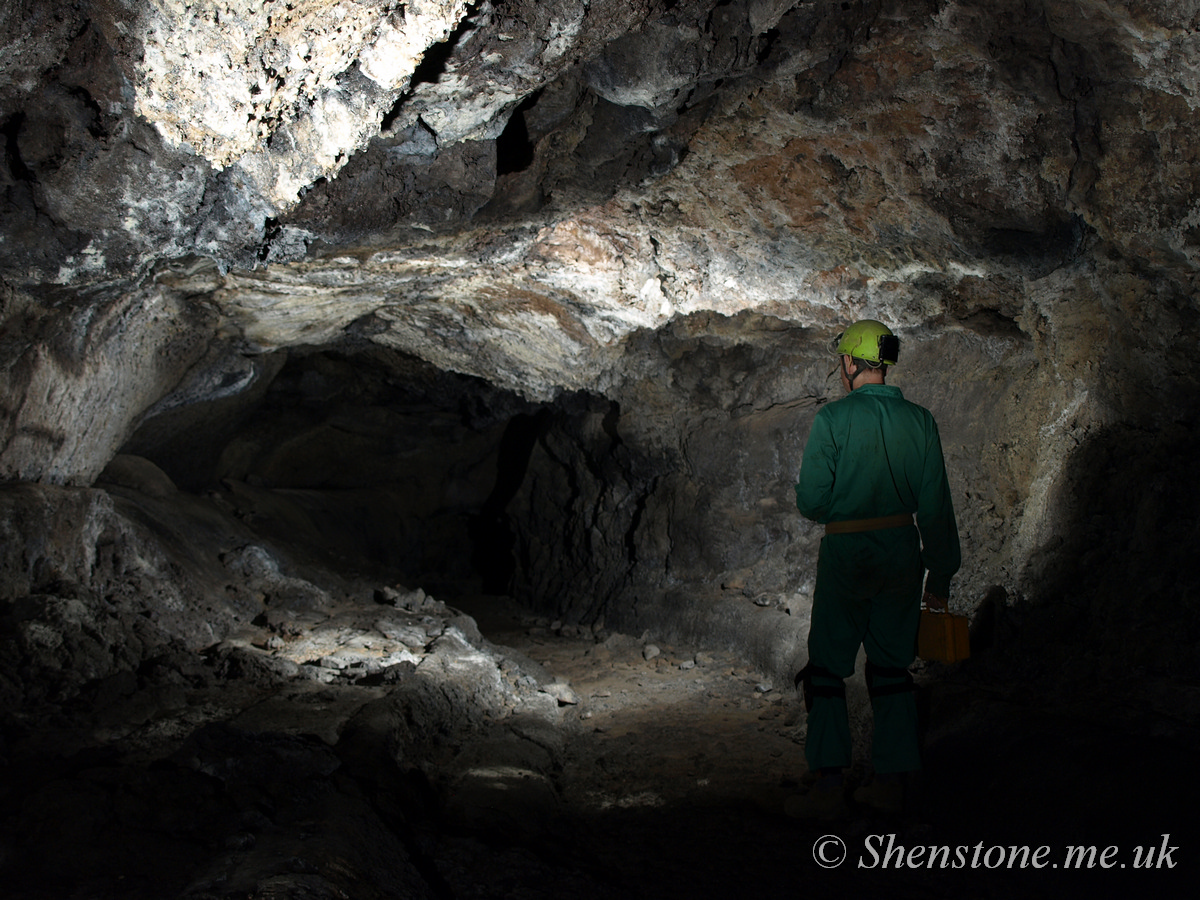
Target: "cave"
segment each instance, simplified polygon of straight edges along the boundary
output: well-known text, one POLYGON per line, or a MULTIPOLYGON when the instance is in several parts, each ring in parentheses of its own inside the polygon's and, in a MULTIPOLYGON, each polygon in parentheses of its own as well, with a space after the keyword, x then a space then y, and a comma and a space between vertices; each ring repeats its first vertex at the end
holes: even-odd
MULTIPOLYGON (((1200 434, 1198 271, 1200 12, 1182 0, 420 0, 11 1, 0 10, 0 880, 11 898, 579 898, 782 896, 1000 897, 1136 890, 1175 897, 1196 881, 1188 804, 1200 796, 1200 569, 1200 482, 1190 468, 1200 434), (852 804, 844 821, 794 820, 783 801, 807 787, 806 720, 793 680, 805 664, 821 527, 798 514, 793 488, 814 416, 843 393, 830 340, 859 318, 880 319, 901 338, 889 382, 937 418, 963 553, 949 603, 971 623, 969 658, 915 661, 923 762, 899 816, 852 804)), ((855 751, 848 785, 870 781, 871 708, 861 660, 846 689, 855 751)))

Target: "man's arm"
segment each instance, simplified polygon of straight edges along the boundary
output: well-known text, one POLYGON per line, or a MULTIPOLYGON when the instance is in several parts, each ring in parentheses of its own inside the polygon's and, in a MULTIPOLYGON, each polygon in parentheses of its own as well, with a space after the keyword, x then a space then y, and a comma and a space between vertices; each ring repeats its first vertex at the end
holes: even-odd
POLYGON ((937 427, 931 416, 917 518, 922 540, 922 563, 929 573, 926 582, 926 596, 932 596, 944 606, 949 594, 951 578, 961 566, 961 551, 953 505, 944 463, 944 458, 937 427))
POLYGON ((827 419, 819 409, 812 424, 802 459, 798 483, 795 487, 797 508, 805 517, 818 522, 825 521, 830 511, 836 463, 836 449, 827 419))

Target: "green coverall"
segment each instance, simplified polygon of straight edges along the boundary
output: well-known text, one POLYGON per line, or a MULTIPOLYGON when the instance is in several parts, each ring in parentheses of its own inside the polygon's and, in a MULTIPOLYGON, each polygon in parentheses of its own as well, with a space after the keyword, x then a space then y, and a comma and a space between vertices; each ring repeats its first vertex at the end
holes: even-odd
POLYGON ((904 399, 900 389, 882 384, 864 384, 818 410, 804 451, 796 493, 798 510, 807 518, 825 523, 916 513, 916 524, 854 533, 826 534, 821 542, 808 643, 813 698, 807 721, 806 757, 810 771, 848 767, 853 753, 842 680, 852 675, 860 643, 867 651, 874 721, 871 761, 877 774, 919 769, 916 701, 905 670, 915 660, 924 571, 930 572, 924 588, 937 597, 948 598, 950 581, 961 561, 959 541, 937 425, 929 410, 904 399), (871 678, 877 666, 892 671, 871 678))

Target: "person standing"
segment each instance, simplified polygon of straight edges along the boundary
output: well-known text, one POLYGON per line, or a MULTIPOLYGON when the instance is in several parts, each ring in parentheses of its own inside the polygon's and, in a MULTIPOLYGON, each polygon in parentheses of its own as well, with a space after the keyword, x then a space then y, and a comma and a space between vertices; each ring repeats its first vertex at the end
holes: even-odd
POLYGON ((806 666, 797 677, 807 711, 806 762, 818 778, 808 793, 789 798, 784 808, 792 816, 831 818, 846 813, 842 770, 850 765, 852 751, 844 682, 853 672, 859 645, 866 648, 866 677, 873 715, 871 757, 874 779, 855 792, 855 800, 891 813, 902 810, 905 775, 920 768, 915 687, 908 668, 914 661, 922 600, 932 607, 946 608, 951 579, 961 564, 959 538, 937 425, 930 411, 905 399, 899 389, 885 384, 888 367, 897 364, 900 339, 875 319, 856 322, 835 340, 845 396, 818 409, 802 457, 796 496, 800 514, 826 526, 819 552, 806 666))

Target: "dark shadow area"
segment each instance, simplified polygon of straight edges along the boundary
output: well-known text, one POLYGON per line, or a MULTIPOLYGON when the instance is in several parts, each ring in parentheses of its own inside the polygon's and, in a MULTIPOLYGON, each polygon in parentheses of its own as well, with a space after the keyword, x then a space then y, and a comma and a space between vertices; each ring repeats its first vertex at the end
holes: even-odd
POLYGON ((1092 230, 1077 215, 1063 221, 1049 223, 1045 230, 1025 230, 1014 228, 989 228, 984 231, 981 249, 985 254, 1027 260, 1037 260, 1043 266, 1055 268, 1078 256, 1082 248, 1084 236, 1092 230))
POLYGON ((512 532, 506 507, 519 489, 533 444, 550 412, 474 379, 435 370, 415 360, 371 349, 360 354, 329 351, 296 354, 267 365, 257 385, 235 397, 173 409, 145 423, 121 451, 153 462, 180 488, 196 494, 219 493, 257 533, 341 571, 375 571, 414 585, 469 584, 482 577, 488 591, 506 592, 514 570, 512 532))
POLYGON ((525 112, 535 106, 540 96, 540 92, 535 92, 516 106, 496 143, 497 162, 496 171, 497 176, 523 171, 532 164, 534 157, 534 149, 525 120, 525 112))
POLYGON ((1029 561, 1041 589, 1011 610, 1009 618, 1020 623, 1023 671, 1038 678, 1051 677, 1082 691, 1101 687, 1130 685, 1147 678, 1169 678, 1200 687, 1200 574, 1195 565, 1195 549, 1200 543, 1200 485, 1193 473, 1197 431, 1185 392, 1179 390, 1178 420, 1158 429, 1112 426, 1095 431, 1071 456, 1054 500, 1058 520, 1054 538, 1029 561))
POLYGON ((24 113, 17 112, 8 117, 0 127, 0 134, 5 138, 5 162, 14 181, 29 182, 36 180, 36 176, 25 163, 21 154, 18 140, 25 117, 24 113))
MULTIPOLYGON (((970 660, 937 671, 925 690, 930 724, 923 789, 931 820, 987 841, 1084 846, 1112 849, 1109 863, 1095 862, 1085 883, 1107 891, 1117 886, 1170 893, 1195 875, 1189 798, 1200 795, 1200 776, 1193 762, 1200 742, 1200 618, 1197 614, 1198 579, 1192 559, 1200 536, 1196 480, 1190 475, 1196 435, 1183 416, 1174 426, 1152 431, 1123 426, 1099 429, 1071 455, 1056 491, 1057 536, 1031 560, 1040 589, 1036 596, 1006 599, 1000 589, 978 612, 970 660), (1143 866, 1135 869, 1136 847, 1143 866)), ((1055 873, 1055 883, 1067 889, 1081 872, 1055 873)))
POLYGON ((497 452, 497 475, 494 488, 469 526, 474 567, 480 574, 483 593, 488 594, 510 594, 516 569, 515 548, 516 538, 506 510, 522 485, 534 444, 548 425, 551 415, 547 409, 534 414, 520 414, 512 418, 506 427, 497 452))

